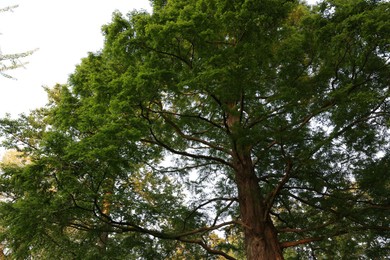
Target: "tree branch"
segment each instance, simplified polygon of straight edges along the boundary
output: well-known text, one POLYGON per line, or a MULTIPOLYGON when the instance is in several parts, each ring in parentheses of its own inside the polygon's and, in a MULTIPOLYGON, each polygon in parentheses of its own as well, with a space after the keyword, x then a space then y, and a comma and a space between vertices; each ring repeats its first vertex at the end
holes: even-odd
POLYGON ((182 151, 179 151, 171 147, 157 138, 152 129, 149 129, 151 134, 155 141, 146 139, 141 139, 142 142, 144 142, 158 145, 175 154, 184 156, 196 159, 201 159, 214 161, 228 166, 234 169, 234 165, 218 157, 203 155, 194 154, 182 151))
POLYGON ((172 126, 172 127, 175 131, 178 134, 183 138, 187 140, 200 143, 205 145, 212 149, 214 149, 223 152, 227 154, 232 155, 231 152, 210 142, 206 141, 202 139, 198 138, 188 135, 184 134, 183 132, 177 124, 176 124, 166 116, 164 114, 160 113, 160 114, 168 124, 172 126))
POLYGON ((288 158, 285 173, 283 177, 278 184, 272 191, 268 196, 266 199, 266 208, 264 216, 265 220, 266 219, 273 205, 276 198, 280 192, 283 188, 283 186, 287 183, 291 176, 292 167, 293 165, 291 160, 289 159, 288 158))
POLYGON ((306 244, 311 242, 320 241, 324 239, 321 237, 314 237, 312 238, 307 238, 295 241, 286 242, 280 243, 281 248, 283 249, 285 248, 297 246, 302 244, 306 244))

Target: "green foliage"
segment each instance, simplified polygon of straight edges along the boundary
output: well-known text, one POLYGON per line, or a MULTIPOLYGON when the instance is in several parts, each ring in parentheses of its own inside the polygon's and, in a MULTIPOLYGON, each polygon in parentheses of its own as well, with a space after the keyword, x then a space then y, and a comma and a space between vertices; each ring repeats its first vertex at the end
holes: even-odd
POLYGON ((115 12, 111 23, 103 27, 105 46, 101 52, 88 54, 69 79, 69 85, 57 85, 47 90, 50 100, 48 106, 15 120, 6 117, 0 121, 0 131, 6 139, 4 146, 21 151, 26 159, 25 165, 4 165, 0 181, 1 191, 7 199, 1 204, 0 219, 4 229, 2 239, 14 258, 125 259, 241 259, 245 257, 243 229, 247 228, 241 222, 236 163, 244 155, 250 158, 250 168, 258 183, 266 217, 272 220, 287 259, 374 259, 386 256, 389 237, 388 121, 389 117, 389 3, 385 1, 324 1, 312 9, 295 1, 266 0, 262 1, 153 0, 154 13, 133 12, 125 16, 115 12))

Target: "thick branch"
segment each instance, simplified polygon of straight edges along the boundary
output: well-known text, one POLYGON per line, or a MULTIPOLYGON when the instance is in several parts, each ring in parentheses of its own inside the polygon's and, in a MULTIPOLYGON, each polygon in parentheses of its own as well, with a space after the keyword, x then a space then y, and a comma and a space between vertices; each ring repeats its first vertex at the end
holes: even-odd
POLYGON ((312 243, 310 242, 320 241, 330 237, 334 237, 342 235, 348 233, 345 231, 341 231, 328 236, 316 237, 306 238, 295 241, 291 241, 280 243, 281 248, 285 248, 297 246, 303 244, 312 243))
POLYGON ((306 244, 311 242, 320 241, 324 239, 320 237, 314 237, 312 238, 307 238, 295 241, 284 242, 280 244, 281 248, 285 248, 297 246, 302 244, 306 244))
POLYGON ((292 168, 292 163, 290 159, 289 161, 288 159, 285 173, 283 177, 278 184, 272 191, 269 195, 266 200, 266 209, 264 217, 265 218, 267 217, 271 209, 276 198, 279 194, 283 187, 288 181, 290 179, 292 168))

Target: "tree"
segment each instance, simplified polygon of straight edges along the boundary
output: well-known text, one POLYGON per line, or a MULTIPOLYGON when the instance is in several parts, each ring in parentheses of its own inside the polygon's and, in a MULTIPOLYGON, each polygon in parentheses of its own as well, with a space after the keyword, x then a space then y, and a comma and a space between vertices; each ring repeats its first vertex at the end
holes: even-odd
POLYGON ((112 23, 102 28, 106 38, 104 50, 86 57, 70 77, 69 84, 48 90, 51 102, 49 106, 16 120, 6 118, 1 121, 1 131, 7 138, 7 147, 22 150, 32 163, 16 170, 3 169, 2 190, 14 199, 0 208, 2 220, 7 224, 6 242, 19 257, 33 252, 52 256, 66 248, 73 257, 95 257, 98 251, 100 258, 191 259, 243 259, 358 258, 376 258, 386 256, 389 239, 389 133, 387 125, 389 117, 389 3, 385 1, 324 1, 312 9, 299 2, 275 0, 253 1, 155 0, 153 14, 134 12, 125 17, 115 13, 112 23), (34 220, 22 221, 25 214, 32 216, 34 220))
MULTIPOLYGON (((8 78, 14 78, 8 74, 5 73, 5 71, 15 69, 24 65, 26 64, 21 62, 20 63, 20 58, 23 58, 31 54, 32 54, 33 51, 15 54, 7 54, 3 55, 0 48, 0 75, 1 75, 8 78)), ((18 6, 11 6, 4 8, 0 9, 0 13, 10 11, 11 11, 18 6)), ((0 259, 4 259, 3 245, 1 243, 0 246, 0 259)), ((13 157, 12 153, 8 153, 7 155, 11 155, 11 160, 12 160, 16 157, 13 157)), ((0 197, 1 201, 3 198, 1 195, 0 197)))
MULTIPOLYGON (((30 51, 21 53, 9 54, 2 54, 1 49, 0 52, 0 75, 1 75, 8 78, 14 78, 8 74, 4 72, 7 71, 22 67, 26 64, 25 62, 21 62, 20 58, 24 58, 32 54, 35 51, 30 51)), ((0 9, 0 13, 10 11, 11 11, 19 6, 11 6, 4 8, 0 9)))

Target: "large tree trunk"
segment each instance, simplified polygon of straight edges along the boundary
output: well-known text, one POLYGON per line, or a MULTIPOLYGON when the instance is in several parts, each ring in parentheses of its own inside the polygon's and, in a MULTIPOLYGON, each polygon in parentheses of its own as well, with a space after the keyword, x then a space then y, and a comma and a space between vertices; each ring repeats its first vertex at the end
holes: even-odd
POLYGON ((258 183, 258 179, 255 174, 250 154, 249 147, 240 151, 236 151, 236 155, 234 159, 234 163, 236 170, 236 182, 238 189, 238 195, 240 210, 241 220, 243 224, 245 239, 245 247, 247 258, 249 260, 274 260, 283 259, 282 251, 277 236, 277 232, 269 215, 265 211, 264 200, 258 183))
POLYGON ((231 135, 232 141, 233 162, 235 173, 235 179, 238 190, 238 196, 240 211, 240 215, 243 225, 245 240, 245 246, 246 256, 248 260, 282 260, 283 256, 281 247, 277 237, 277 232, 268 213, 266 213, 264 198, 261 191, 257 177, 255 173, 251 155, 251 150, 252 146, 249 144, 244 144, 238 141, 244 129, 240 126, 241 117, 235 101, 232 103, 227 103, 227 117, 226 124, 231 135))

